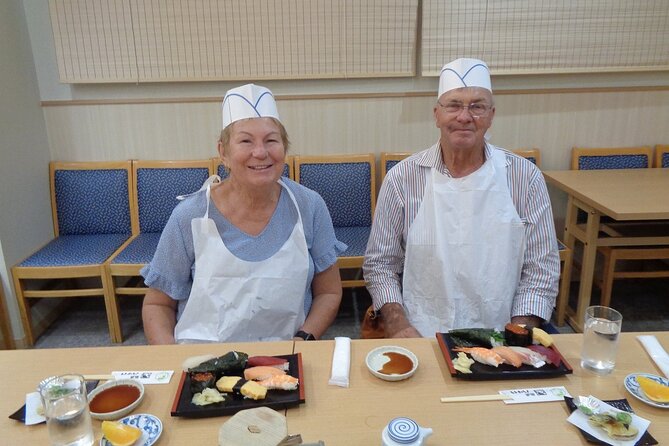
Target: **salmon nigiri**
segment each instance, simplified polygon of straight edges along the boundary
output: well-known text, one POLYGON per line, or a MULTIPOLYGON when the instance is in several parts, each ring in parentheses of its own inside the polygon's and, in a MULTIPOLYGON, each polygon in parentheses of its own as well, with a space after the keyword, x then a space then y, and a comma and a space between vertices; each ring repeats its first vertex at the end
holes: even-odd
POLYGON ((287 375, 279 375, 273 376, 267 379, 259 381, 258 384, 270 390, 274 389, 287 390, 295 390, 298 385, 298 378, 285 374, 287 375))
POLYGON ((523 358, 521 355, 510 348, 505 346, 496 346, 491 349, 498 354, 503 358, 504 362, 513 366, 517 368, 523 364, 523 358))
POLYGON ((502 363, 504 362, 502 357, 491 349, 479 347, 459 347, 452 349, 455 351, 460 351, 469 354, 474 360, 483 364, 490 365, 494 367, 498 367, 502 363))
POLYGON ((251 367, 244 370, 244 378, 248 380, 252 380, 259 381, 267 379, 277 375, 285 375, 286 372, 277 368, 269 366, 254 366, 256 367, 251 367))

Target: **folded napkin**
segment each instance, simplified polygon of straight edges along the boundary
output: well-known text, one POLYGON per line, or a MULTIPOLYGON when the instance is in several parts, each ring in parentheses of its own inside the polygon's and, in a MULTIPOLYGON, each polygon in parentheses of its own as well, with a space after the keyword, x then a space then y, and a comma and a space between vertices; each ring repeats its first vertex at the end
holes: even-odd
POLYGON ((350 355, 350 347, 351 339, 347 337, 335 337, 335 345, 332 364, 331 377, 327 384, 343 387, 349 387, 350 355))
POLYGON ((655 336, 651 335, 639 335, 637 337, 650 356, 665 376, 669 379, 669 355, 663 348, 655 336))

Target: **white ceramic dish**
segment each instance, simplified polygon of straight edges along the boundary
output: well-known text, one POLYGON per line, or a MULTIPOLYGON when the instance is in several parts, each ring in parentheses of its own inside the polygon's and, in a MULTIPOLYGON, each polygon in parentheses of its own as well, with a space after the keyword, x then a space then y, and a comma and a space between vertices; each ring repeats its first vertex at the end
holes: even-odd
MULTIPOLYGON (((151 446, 157 441, 161 434, 163 428, 162 423, 159 418, 149 414, 134 414, 118 420, 122 423, 136 427, 142 430, 142 436, 132 446, 151 446)), ((100 441, 99 445, 102 446, 113 446, 104 436, 100 441)))
POLYGON ((641 388, 636 378, 640 376, 646 377, 661 384, 669 386, 669 379, 661 377, 656 375, 644 373, 635 373, 633 374, 627 375, 624 381, 624 385, 626 389, 631 395, 645 403, 655 407, 669 409, 669 403, 662 403, 654 401, 647 397, 641 388))
POLYGON ((97 394, 112 387, 123 385, 129 385, 139 389, 139 397, 130 404, 123 408, 115 411, 103 413, 97 413, 90 410, 91 417, 100 420, 117 420, 128 414, 138 406, 144 397, 144 386, 140 382, 129 379, 121 379, 117 380, 111 380, 96 388, 88 394, 89 406, 97 394))
POLYGON ((405 348, 397 346, 383 346, 374 349, 368 353, 366 360, 366 364, 369 370, 374 376, 387 381, 398 381, 406 379, 410 377, 416 372, 418 365, 418 358, 409 350, 405 348), (413 365, 410 371, 403 374, 386 374, 380 372, 384 365, 391 360, 385 353, 389 352, 392 352, 401 354, 407 357, 412 361, 413 365))

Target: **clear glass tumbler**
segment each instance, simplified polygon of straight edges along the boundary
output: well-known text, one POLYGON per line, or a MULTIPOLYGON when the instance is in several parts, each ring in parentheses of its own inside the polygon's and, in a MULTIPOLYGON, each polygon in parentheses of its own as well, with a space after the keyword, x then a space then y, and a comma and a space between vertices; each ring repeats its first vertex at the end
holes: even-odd
POLYGON ((584 324, 583 343, 581 357, 581 367, 600 375, 606 375, 612 372, 615 367, 615 363, 618 345, 618 341, 622 323, 622 315, 614 309, 602 306, 591 306, 586 309, 584 324))
POLYGON ((83 376, 75 374, 68 374, 49 378, 40 384, 39 390, 47 423, 50 446, 91 446, 94 441, 94 437, 88 404, 86 387, 83 376))

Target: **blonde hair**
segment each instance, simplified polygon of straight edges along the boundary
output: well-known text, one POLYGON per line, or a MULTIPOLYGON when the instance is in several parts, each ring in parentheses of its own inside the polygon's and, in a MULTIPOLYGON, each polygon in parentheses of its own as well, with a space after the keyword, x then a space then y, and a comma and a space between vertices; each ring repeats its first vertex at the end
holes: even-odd
MULTIPOLYGON (((219 141, 223 147, 223 150, 227 152, 232 134, 233 126, 239 121, 235 121, 229 125, 224 128, 221 132, 219 137, 219 141)), ((278 127, 281 139, 285 149, 285 153, 287 153, 289 149, 290 143, 287 132, 285 128, 281 122, 277 119, 273 117, 266 117, 269 119, 278 127)), ((250 119, 257 119, 255 118, 247 118, 250 119)))

